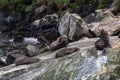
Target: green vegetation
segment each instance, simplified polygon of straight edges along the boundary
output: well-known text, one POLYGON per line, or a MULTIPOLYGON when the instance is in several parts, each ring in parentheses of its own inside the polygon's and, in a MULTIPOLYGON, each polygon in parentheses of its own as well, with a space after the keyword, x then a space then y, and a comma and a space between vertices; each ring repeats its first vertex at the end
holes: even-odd
POLYGON ((59 8, 61 8, 63 5, 68 4, 68 0, 0 0, 0 10, 1 10, 5 8, 9 9, 10 11, 19 12, 29 12, 33 10, 39 6, 45 4, 47 5, 53 3, 53 2, 56 3, 59 8))
MULTIPOLYGON (((85 8, 88 4, 92 4, 92 5, 96 10, 96 8, 99 9, 103 9, 104 7, 103 3, 107 1, 110 1, 108 0, 98 0, 100 1, 96 0, 76 0, 76 2, 74 3, 69 3, 69 0, 0 0, 0 10, 2 10, 6 9, 12 12, 27 12, 27 13, 32 11, 36 8, 44 4, 48 5, 49 6, 54 10, 54 7, 58 7, 58 10, 60 10, 64 8, 66 8, 70 11, 74 10, 78 5, 80 5, 84 8, 87 9, 85 8)), ((114 2, 117 7, 116 8, 116 12, 119 12, 120 8, 119 5, 120 7, 120 0, 115 0, 115 2, 114 2)))
POLYGON ((104 5, 103 4, 99 4, 97 8, 98 9, 103 9, 104 7, 104 5))

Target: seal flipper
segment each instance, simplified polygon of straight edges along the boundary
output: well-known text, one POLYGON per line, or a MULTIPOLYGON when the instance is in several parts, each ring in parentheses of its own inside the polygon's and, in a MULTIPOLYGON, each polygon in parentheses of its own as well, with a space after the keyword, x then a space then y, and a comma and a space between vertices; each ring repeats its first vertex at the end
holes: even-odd
POLYGON ((103 48, 103 53, 108 54, 109 53, 107 48, 103 48))

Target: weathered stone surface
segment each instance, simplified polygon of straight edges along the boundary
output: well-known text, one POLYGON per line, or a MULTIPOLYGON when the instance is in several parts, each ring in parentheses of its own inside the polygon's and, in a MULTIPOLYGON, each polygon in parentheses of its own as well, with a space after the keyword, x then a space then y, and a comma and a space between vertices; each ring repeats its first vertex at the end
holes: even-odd
POLYGON ((85 33, 88 33, 88 28, 86 23, 85 22, 79 15, 75 14, 71 14, 67 12, 67 14, 66 12, 60 20, 59 25, 58 29, 59 27, 58 31, 59 29, 59 33, 63 35, 63 34, 67 35, 70 40, 74 41, 79 39, 81 37, 79 36, 85 33))
MULTIPOLYGON (((116 44, 120 43, 118 38, 116 37, 111 37, 110 40, 112 47, 116 49, 113 49, 115 50, 109 49, 109 54, 103 55, 102 56, 102 52, 98 51, 97 51, 93 48, 94 46, 94 44, 97 39, 92 39, 82 40, 68 44, 68 48, 76 48, 74 47, 80 48, 80 50, 70 55, 56 59, 54 59, 56 53, 61 50, 50 52, 51 51, 38 55, 40 56, 36 56, 36 57, 41 59, 41 61, 37 63, 33 64, 27 65, 14 66, 14 64, 4 67, 0 69, 0 79, 5 80, 9 79, 12 80, 58 80, 60 79, 69 80, 69 79, 74 80, 79 79, 77 80, 83 79, 87 80, 88 79, 92 80, 97 79, 102 79, 102 80, 106 79, 110 80, 113 75, 115 79, 119 79, 119 64, 120 66, 118 59, 119 61, 119 56, 116 56, 116 60, 112 59, 112 54, 115 55, 116 53, 119 54, 120 50, 118 47, 115 47, 116 44), (115 63, 116 61, 118 61, 116 65, 115 63), (118 43, 117 41, 118 39, 118 43), (114 62, 114 65, 113 63, 114 62)), ((113 78, 112 80, 114 80, 113 78)))
POLYGON ((119 20, 120 19, 115 17, 108 9, 107 11, 104 11, 99 14, 97 19, 99 19, 99 20, 98 20, 99 22, 92 22, 92 23, 88 24, 89 27, 94 32, 97 34, 98 37, 100 35, 100 32, 103 29, 108 31, 110 35, 113 35, 114 31, 116 31, 120 27, 120 24, 119 23, 120 23, 120 20, 119 20), (100 18, 100 19, 99 18, 100 18), (100 21, 99 20, 100 20, 100 21))

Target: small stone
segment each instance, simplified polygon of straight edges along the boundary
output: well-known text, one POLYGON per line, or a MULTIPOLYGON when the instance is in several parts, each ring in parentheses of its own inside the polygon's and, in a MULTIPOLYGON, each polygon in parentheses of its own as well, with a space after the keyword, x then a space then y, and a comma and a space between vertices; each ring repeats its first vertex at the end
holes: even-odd
POLYGON ((26 56, 32 57, 37 55, 41 52, 39 52, 39 48, 37 46, 33 45, 28 45, 26 48, 27 51, 26 56))

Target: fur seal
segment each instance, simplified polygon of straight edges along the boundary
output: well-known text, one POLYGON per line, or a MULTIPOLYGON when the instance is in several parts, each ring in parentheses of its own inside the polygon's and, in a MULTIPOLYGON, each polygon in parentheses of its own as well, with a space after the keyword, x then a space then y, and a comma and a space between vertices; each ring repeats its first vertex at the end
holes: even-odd
POLYGON ((28 64, 35 63, 40 61, 41 60, 37 58, 33 58, 24 56, 23 57, 19 57, 15 60, 15 64, 16 66, 21 65, 28 64))
POLYGON ((53 51, 54 51, 63 47, 67 46, 68 42, 68 39, 66 35, 61 35, 61 36, 57 38, 57 40, 52 42, 50 45, 50 49, 53 51))
POLYGON ((21 54, 10 54, 7 56, 6 63, 8 65, 14 63, 17 58, 20 57, 25 57, 25 55, 21 54))
POLYGON ((62 50, 60 50, 57 54, 56 52, 55 58, 56 58, 68 55, 73 53, 79 50, 79 48, 66 48, 62 50))
POLYGON ((106 52, 104 53, 108 53, 106 51, 107 46, 109 48, 111 48, 111 45, 109 43, 109 36, 108 32, 103 29, 102 29, 100 37, 95 43, 95 46, 97 50, 104 50, 106 52))

